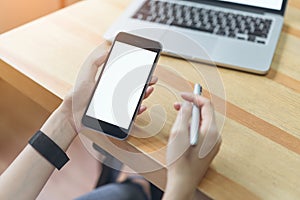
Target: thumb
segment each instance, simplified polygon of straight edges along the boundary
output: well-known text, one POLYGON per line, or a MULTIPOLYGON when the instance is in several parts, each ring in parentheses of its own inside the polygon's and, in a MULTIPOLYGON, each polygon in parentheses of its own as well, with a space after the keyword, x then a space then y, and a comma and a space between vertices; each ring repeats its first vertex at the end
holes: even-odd
POLYGON ((99 67, 105 62, 108 54, 109 53, 105 52, 101 54, 100 55, 97 59, 97 60, 92 63, 92 65, 90 65, 90 69, 88 69, 87 77, 86 78, 90 80, 94 80, 99 67))

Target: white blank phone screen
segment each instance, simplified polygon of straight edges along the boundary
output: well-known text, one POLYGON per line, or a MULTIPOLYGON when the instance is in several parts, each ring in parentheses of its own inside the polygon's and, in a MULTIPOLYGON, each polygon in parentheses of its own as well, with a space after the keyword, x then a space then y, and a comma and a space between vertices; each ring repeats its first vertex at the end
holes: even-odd
POLYGON ((87 111, 87 115, 102 121, 127 129, 129 128, 130 123, 135 111, 153 64, 158 53, 144 49, 116 41, 109 57, 105 68, 87 111))

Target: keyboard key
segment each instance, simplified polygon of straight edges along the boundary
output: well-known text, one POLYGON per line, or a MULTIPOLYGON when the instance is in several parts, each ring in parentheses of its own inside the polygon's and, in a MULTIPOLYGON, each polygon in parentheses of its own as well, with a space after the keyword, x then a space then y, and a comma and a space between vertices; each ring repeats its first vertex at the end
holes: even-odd
POLYGON ((254 42, 256 37, 252 35, 249 35, 248 37, 248 41, 254 42))
POLYGON ((226 32, 224 30, 220 30, 215 33, 218 35, 224 35, 222 36, 226 35, 226 32))
POLYGON ((265 44, 265 41, 257 40, 257 43, 264 44, 265 44))
POLYGON ((237 35, 233 32, 229 32, 228 37, 233 38, 237 37, 235 36, 237 35))
POLYGON ((242 29, 239 29, 238 33, 243 34, 245 33, 245 28, 240 28, 242 29))
POLYGON ((263 32, 258 31, 254 31, 254 32, 249 33, 249 37, 251 35, 260 37, 265 38, 267 38, 267 34, 263 32))

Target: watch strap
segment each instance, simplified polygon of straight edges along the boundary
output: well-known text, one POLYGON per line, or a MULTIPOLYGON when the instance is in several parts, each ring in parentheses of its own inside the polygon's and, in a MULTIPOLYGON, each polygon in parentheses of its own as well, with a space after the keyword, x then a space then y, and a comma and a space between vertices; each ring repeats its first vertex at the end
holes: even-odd
POLYGON ((37 151, 47 160, 59 170, 69 161, 69 159, 65 152, 52 140, 46 135, 41 131, 39 130, 33 135, 29 141, 29 144, 37 151))

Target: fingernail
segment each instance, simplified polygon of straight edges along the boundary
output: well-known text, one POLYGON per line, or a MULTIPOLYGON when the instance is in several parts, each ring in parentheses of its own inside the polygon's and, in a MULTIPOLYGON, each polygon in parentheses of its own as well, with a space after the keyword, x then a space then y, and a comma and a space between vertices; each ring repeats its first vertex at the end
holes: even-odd
POLYGON ((148 86, 147 89, 147 91, 149 91, 155 88, 151 87, 153 86, 148 86))

